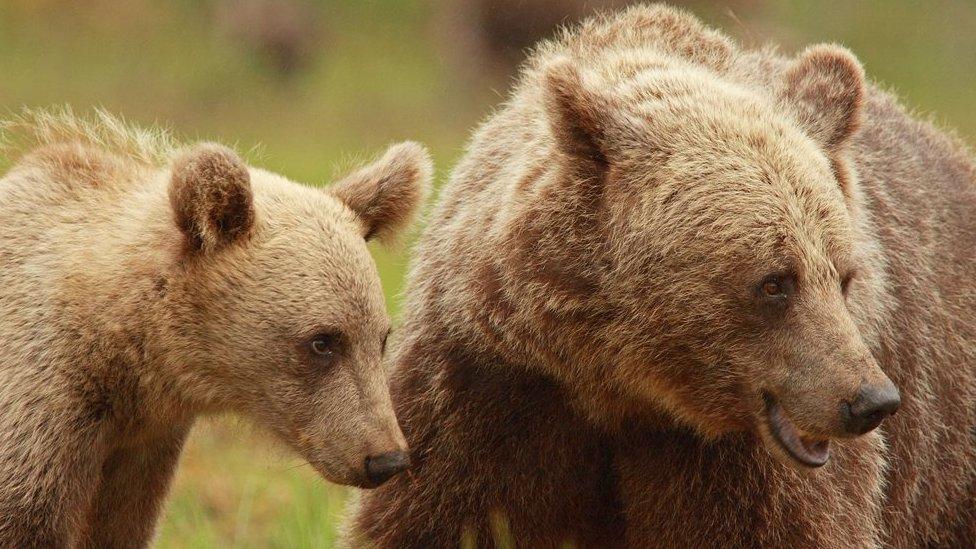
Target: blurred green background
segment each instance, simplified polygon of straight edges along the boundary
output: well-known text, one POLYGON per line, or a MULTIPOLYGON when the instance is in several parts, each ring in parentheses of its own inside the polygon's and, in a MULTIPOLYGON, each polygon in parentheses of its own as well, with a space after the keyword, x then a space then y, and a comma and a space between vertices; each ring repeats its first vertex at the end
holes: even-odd
MULTIPOLYGON (((79 112, 99 105, 141 124, 160 124, 187 139, 215 139, 237 146, 255 164, 311 184, 326 184, 343 170, 397 140, 414 139, 431 146, 442 182, 461 151, 470 129, 503 98, 524 48, 559 25, 602 7, 623 5, 620 0, 454 0, 450 1, 382 0, 4 0, 0 5, 0 109, 9 114, 26 105, 72 104, 79 112)), ((679 2, 748 44, 776 43, 787 53, 817 40, 845 43, 860 56, 870 76, 902 97, 905 103, 972 141, 976 128, 972 91, 976 88, 976 2, 969 0, 736 0, 725 2, 692 1, 679 2)), ((303 463, 237 419, 218 418, 201 422, 188 445, 159 531, 158 547, 330 547, 349 491, 324 483, 303 463)), ((405 250, 375 249, 394 318, 406 260, 405 250)))

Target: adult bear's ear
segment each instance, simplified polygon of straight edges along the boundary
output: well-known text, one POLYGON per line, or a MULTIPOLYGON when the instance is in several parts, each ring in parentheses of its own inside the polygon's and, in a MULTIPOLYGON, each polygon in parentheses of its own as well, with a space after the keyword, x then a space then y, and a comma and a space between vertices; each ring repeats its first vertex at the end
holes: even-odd
POLYGON ((169 193, 169 199, 177 225, 185 235, 189 250, 204 252, 210 252, 221 248, 233 242, 244 239, 249 234, 254 222, 253 198, 248 168, 235 152, 219 144, 201 143, 181 153, 173 160, 169 193))
POLYGON ((800 122, 808 134, 829 152, 835 152, 843 147, 847 140, 858 128, 866 85, 863 67, 849 50, 836 45, 822 44, 807 48, 788 69, 781 83, 780 94, 795 108, 800 122))
POLYGON ((558 149, 564 153, 591 166, 605 167, 612 155, 610 133, 614 127, 613 112, 605 98, 588 88, 583 77, 570 59, 560 59, 546 69, 543 78, 544 105, 550 128, 558 149))
POLYGON ((363 235, 366 240, 391 238, 397 234, 412 221, 429 192, 433 170, 433 165, 428 152, 422 145, 414 142, 404 142, 392 146, 377 160, 355 171, 330 187, 329 191, 356 213, 363 226, 363 235))

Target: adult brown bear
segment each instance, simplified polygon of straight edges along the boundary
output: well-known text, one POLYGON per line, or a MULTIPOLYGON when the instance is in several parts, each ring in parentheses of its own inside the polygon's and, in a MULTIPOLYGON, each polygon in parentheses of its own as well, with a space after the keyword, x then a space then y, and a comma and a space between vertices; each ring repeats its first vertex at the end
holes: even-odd
POLYGON ((501 524, 517 546, 809 547, 958 546, 976 543, 976 214, 976 175, 970 154, 958 141, 906 113, 893 97, 866 83, 859 62, 843 48, 821 44, 790 60, 771 51, 746 51, 685 13, 654 5, 587 22, 533 53, 510 100, 478 130, 429 224, 410 276, 406 322, 396 351, 393 396, 414 463, 413 473, 364 496, 348 533, 352 541, 384 547, 454 546, 464 539, 487 545, 501 524))

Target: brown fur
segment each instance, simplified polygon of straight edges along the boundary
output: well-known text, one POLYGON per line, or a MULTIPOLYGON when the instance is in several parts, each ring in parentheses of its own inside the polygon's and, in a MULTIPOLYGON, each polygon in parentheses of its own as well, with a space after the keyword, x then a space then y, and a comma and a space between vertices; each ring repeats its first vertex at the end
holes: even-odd
POLYGON ((220 247, 246 237, 254 223, 254 210, 249 171, 234 152, 219 145, 203 144, 185 153, 173 161, 171 184, 169 188, 169 199, 177 226, 185 233, 192 248, 204 253, 212 252, 220 247))
POLYGON ((342 184, 343 194, 310 188, 246 165, 233 151, 213 143, 182 148, 163 134, 134 129, 105 114, 87 122, 68 113, 32 113, 11 126, 27 152, 0 181, 0 448, 0 547, 135 547, 147 545, 188 430, 198 415, 228 411, 245 415, 270 430, 331 481, 367 486, 364 458, 405 447, 389 397, 381 356, 389 325, 376 268, 367 249, 362 226, 393 232, 404 226, 423 198, 431 168, 425 151, 414 143, 395 146, 391 155, 342 184), (310 339, 327 334, 336 342, 331 358, 310 352, 310 339), (352 191, 367 204, 384 204, 382 218, 342 201, 352 191), (369 178, 372 173, 383 174, 382 183, 369 178))
POLYGON ((421 146, 415 143, 403 143, 391 148, 377 161, 352 173, 333 186, 330 191, 357 213, 364 226, 364 235, 367 240, 374 238, 387 239, 401 232, 413 217, 413 210, 403 208, 402 204, 418 204, 423 201, 426 191, 424 187, 402 185, 403 180, 429 181, 432 176, 432 167, 429 162, 418 162, 417 158, 423 158, 426 154, 421 146))
POLYGON ((866 82, 853 55, 837 46, 816 46, 790 60, 768 50, 748 52, 683 12, 654 5, 592 20, 535 50, 510 100, 477 131, 420 243, 408 286, 407 316, 396 351, 392 396, 415 462, 412 473, 363 496, 347 539, 383 547, 453 546, 466 535, 485 546, 493 538, 492 516, 503 515, 518 547, 556 547, 568 541, 584 546, 914 547, 971 545, 976 537, 976 371, 976 284, 972 251, 976 245, 976 173, 969 152, 952 138, 905 113, 893 98, 866 82), (854 439, 842 431, 842 411, 862 383, 881 383, 889 377, 901 391, 902 409, 873 432, 854 439), (831 458, 821 469, 803 469, 773 440, 766 397, 778 402, 802 433, 830 441, 831 458), (785 301, 769 302, 758 293, 770 272, 795 281, 785 301))

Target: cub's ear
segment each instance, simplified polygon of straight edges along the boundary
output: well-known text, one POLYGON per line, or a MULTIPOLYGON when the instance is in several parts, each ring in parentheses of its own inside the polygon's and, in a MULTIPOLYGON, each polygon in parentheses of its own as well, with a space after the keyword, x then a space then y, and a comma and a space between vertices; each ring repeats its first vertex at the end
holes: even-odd
POLYGON ((189 249, 207 253, 243 239, 250 233, 254 220, 253 198, 249 172, 245 164, 235 152, 219 144, 201 143, 180 154, 173 162, 169 190, 169 199, 176 223, 186 237, 189 249))
POLYGON ((587 88, 584 78, 569 59, 561 59, 546 69, 543 78, 544 105, 550 128, 559 150, 576 159, 600 166, 606 165, 610 154, 607 137, 612 125, 612 111, 604 98, 587 88))
POLYGON ((363 225, 363 235, 366 240, 392 238, 411 222, 429 192, 433 170, 433 165, 428 152, 422 145, 414 142, 404 142, 392 146, 376 161, 355 171, 330 187, 328 191, 356 213, 363 225))
POLYGON ((813 46, 804 51, 787 71, 781 85, 780 94, 796 108, 801 123, 809 135, 831 153, 839 150, 858 127, 862 103, 865 93, 865 78, 862 66, 850 50, 834 45, 822 44, 813 46))

